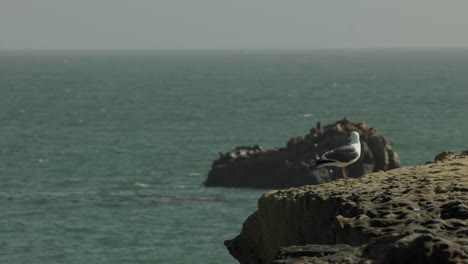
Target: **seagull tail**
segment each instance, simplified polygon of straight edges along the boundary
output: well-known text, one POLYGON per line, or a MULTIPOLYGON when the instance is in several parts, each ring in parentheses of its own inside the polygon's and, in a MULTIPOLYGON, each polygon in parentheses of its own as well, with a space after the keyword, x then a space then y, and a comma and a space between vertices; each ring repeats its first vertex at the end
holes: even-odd
POLYGON ((314 162, 313 167, 315 168, 319 168, 329 165, 327 164, 334 162, 330 160, 320 159, 318 159, 314 162))

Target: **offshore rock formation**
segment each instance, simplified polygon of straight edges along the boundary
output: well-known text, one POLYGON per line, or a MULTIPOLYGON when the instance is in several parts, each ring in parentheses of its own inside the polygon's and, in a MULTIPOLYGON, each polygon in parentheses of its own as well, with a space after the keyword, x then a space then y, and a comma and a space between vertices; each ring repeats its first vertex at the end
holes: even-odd
POLYGON ((347 167, 349 176, 358 177, 365 174, 382 170, 386 171, 400 166, 399 156, 392 150, 391 145, 386 137, 373 128, 368 126, 365 122, 354 123, 344 119, 332 124, 322 127, 320 123, 305 136, 291 138, 286 147, 266 150, 262 150, 260 146, 246 147, 238 147, 226 153, 220 153, 220 158, 214 161, 205 184, 207 186, 242 187, 267 188, 286 188, 310 184, 318 184, 328 182, 342 177, 340 168, 328 167, 317 169, 312 169, 311 164, 322 154, 327 151, 343 145, 349 142, 348 138, 351 131, 359 131, 361 138, 362 151, 360 160, 347 167))
POLYGON ((258 202, 258 210, 245 221, 241 234, 233 240, 224 241, 231 254, 242 263, 293 263, 297 264, 306 263, 426 263, 468 263, 468 151, 462 154, 444 153, 438 155, 435 162, 420 166, 408 167, 365 175, 358 179, 346 180, 342 179, 324 184, 270 192, 263 195, 258 202))

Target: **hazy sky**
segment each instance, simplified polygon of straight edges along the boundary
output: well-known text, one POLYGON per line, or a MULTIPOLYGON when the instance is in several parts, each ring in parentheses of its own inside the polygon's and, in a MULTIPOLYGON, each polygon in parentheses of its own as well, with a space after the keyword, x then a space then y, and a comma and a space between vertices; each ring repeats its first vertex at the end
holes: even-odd
POLYGON ((124 0, 0 0, 0 49, 277 49, 351 48, 386 47, 468 47, 468 0, 462 0, 302 0, 124 0))

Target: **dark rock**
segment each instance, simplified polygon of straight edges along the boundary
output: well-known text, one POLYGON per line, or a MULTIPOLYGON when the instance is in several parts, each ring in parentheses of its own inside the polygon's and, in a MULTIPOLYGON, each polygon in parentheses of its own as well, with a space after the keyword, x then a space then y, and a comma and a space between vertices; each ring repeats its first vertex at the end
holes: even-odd
POLYGON ((328 261, 341 260, 345 256, 353 253, 356 249, 348 245, 339 244, 337 245, 315 245, 293 246, 282 248, 280 249, 275 261, 272 263, 277 264, 297 264, 302 263, 298 260, 302 259, 305 261, 311 257, 316 258, 321 258, 321 260, 328 261))
POLYGON ((241 187, 268 188, 285 188, 306 185, 320 184, 341 178, 341 169, 333 167, 328 167, 317 169, 312 167, 314 161, 327 151, 348 143, 349 134, 353 131, 358 131, 361 136, 361 159, 348 167, 348 174, 352 177, 358 177, 365 174, 381 170, 386 171, 400 166, 400 161, 398 155, 392 149, 391 145, 384 135, 380 134, 377 130, 368 126, 365 122, 354 123, 345 119, 323 127, 318 122, 316 128, 311 129, 310 133, 304 136, 294 137, 289 140, 286 147, 266 150, 262 150, 259 146, 247 147, 238 147, 230 151, 220 154, 220 158, 214 161, 207 179, 204 184, 208 186, 241 187))
POLYGON ((362 248, 363 258, 368 259, 372 259, 375 263, 388 264, 400 263, 401 264, 430 264, 453 263, 462 263, 463 259, 466 261, 467 256, 465 251, 460 248, 460 245, 455 242, 441 238, 437 238, 429 234, 411 234, 413 235, 389 236, 373 240, 366 246, 362 248))
POLYGON ((439 153, 438 153, 435 158, 435 162, 439 161, 443 161, 447 160, 450 156, 454 156, 455 154, 455 153, 450 151, 448 152, 444 151, 439 153))

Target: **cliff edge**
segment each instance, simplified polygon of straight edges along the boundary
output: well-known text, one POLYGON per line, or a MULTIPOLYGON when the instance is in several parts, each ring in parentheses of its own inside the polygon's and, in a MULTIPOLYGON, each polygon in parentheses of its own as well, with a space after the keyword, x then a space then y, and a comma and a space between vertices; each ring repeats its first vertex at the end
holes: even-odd
POLYGON ((437 155, 435 162, 424 165, 368 174, 356 179, 346 180, 342 179, 319 185, 307 186, 270 192, 263 195, 258 202, 258 210, 245 221, 241 234, 232 240, 224 241, 231 255, 243 263, 413 263, 468 263, 468 153, 457 155, 445 152, 437 155))

